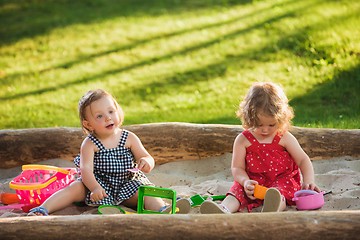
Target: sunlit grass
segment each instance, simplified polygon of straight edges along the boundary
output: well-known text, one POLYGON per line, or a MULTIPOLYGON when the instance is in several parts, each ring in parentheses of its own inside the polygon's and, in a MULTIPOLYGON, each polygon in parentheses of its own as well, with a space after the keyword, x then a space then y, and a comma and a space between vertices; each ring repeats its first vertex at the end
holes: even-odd
POLYGON ((104 0, 92 1, 34 1, 7 0, 0 7, 0 128, 32 128, 62 126, 78 127, 77 102, 86 91, 95 88, 102 88, 112 93, 125 111, 125 124, 174 121, 200 123, 242 124, 234 115, 240 99, 253 82, 270 80, 283 85, 295 111, 294 125, 308 127, 341 128, 359 128, 360 57, 360 1, 282 1, 194 1, 190 0, 148 1, 141 0, 125 1, 104 0))

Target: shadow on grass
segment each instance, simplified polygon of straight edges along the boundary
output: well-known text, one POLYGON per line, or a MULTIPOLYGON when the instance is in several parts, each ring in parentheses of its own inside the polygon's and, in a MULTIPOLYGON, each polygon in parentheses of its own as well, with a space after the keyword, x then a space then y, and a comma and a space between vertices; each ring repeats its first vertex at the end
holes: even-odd
MULTIPOLYGON (((293 121, 293 126, 299 126, 308 123, 320 123, 325 126, 336 122, 336 117, 340 122, 342 117, 358 123, 358 128, 360 129, 360 78, 360 64, 350 69, 339 71, 334 76, 332 80, 329 80, 315 86, 305 94, 294 98, 290 100, 290 105, 295 109, 295 117, 293 121), (319 112, 323 114, 321 119, 319 119, 319 112)), ((234 110, 234 114, 230 116, 225 116, 208 120, 200 123, 209 124, 220 124, 241 125, 241 120, 237 119, 234 110)))
MULTIPOLYGON (((301 118, 306 119, 298 122, 312 121, 315 115, 311 114, 317 111, 325 111, 324 118, 319 121, 326 123, 328 115, 343 115, 353 119, 359 119, 359 92, 360 74, 359 65, 351 69, 339 71, 333 75, 332 79, 326 80, 304 95, 292 99, 291 104, 296 111, 294 123, 301 118)), ((53 28, 64 26, 75 23, 89 23, 113 17, 147 14, 158 14, 162 11, 186 11, 186 4, 192 5, 190 0, 169 6, 162 6, 163 1, 127 1, 119 3, 114 9, 110 6, 113 1, 105 1, 85 2, 60 1, 56 3, 49 1, 33 1, 42 4, 65 4, 66 8, 74 4, 89 7, 84 7, 80 16, 71 16, 78 14, 75 10, 65 13, 70 20, 66 18, 63 23, 54 16, 49 18, 47 23, 41 21, 38 23, 34 17, 34 21, 24 25, 28 32, 11 35, 0 41, 4 43, 10 43, 25 37, 33 37, 45 33, 53 28), (99 4, 98 10, 92 13, 86 10, 97 8, 94 4, 99 4), (140 8, 135 7, 138 2, 145 2, 140 8), (125 7, 117 13, 119 6, 125 7), (31 29, 36 27, 40 23, 40 29, 31 29), (108 10, 111 14, 106 15, 108 10)), ((149 89, 159 95, 201 81, 207 81, 226 74, 226 70, 235 60, 242 61, 252 60, 269 61, 276 52, 271 46, 248 49, 245 53, 230 56, 224 61, 210 64, 198 69, 192 69, 180 74, 176 73, 172 76, 157 79, 157 81, 131 89, 136 95, 141 95, 145 99, 151 98, 146 95, 149 89)), ((0 100, 9 100, 52 91, 105 78, 110 75, 116 74, 176 57, 181 56, 212 46, 225 40, 229 40, 245 34, 253 30, 264 28, 265 24, 276 23, 283 19, 301 14, 302 10, 311 8, 324 1, 314 1, 301 9, 264 20, 244 29, 238 29, 219 38, 210 40, 179 51, 147 59, 142 60, 132 65, 110 70, 74 81, 6 97, 0 97, 0 100)), ((314 22, 313 25, 298 29, 281 37, 278 42, 277 46, 299 56, 306 58, 310 61, 325 58, 330 65, 335 60, 330 58, 330 52, 325 47, 315 54, 309 51, 307 34, 307 30, 329 27, 328 20, 323 18, 322 22, 314 22)), ((142 39, 125 46, 121 46, 91 55, 84 56, 78 59, 61 64, 52 68, 70 68, 79 63, 87 61, 91 58, 101 57, 111 53, 131 49, 154 40, 171 37, 203 29, 208 29, 225 25, 253 16, 259 11, 247 15, 216 23, 178 31, 167 34, 159 35, 154 38, 142 39)), ((213 119, 202 123, 241 124, 234 116, 223 117, 219 119, 213 119)), ((21 10, 27 7, 23 7, 14 12, 13 20, 18 13, 18 18, 23 20, 30 16, 29 12, 25 12, 25 17, 21 17, 21 10)), ((218 7, 223 5, 213 1, 205 2, 202 7, 218 7)), ((335 24, 344 21, 351 16, 346 15, 331 20, 335 24)), ((59 9, 54 9, 54 15, 62 13, 59 9)), ((42 7, 36 7, 36 14, 42 11, 42 7)), ((0 21, 2 21, 5 15, 0 13, 0 21)), ((273 6, 262 10, 263 11, 270 11, 273 6)), ((9 28, 15 28, 16 24, 10 24, 9 28)), ((28 6, 26 11, 30 11, 32 7, 28 6)), ((249 1, 241 1, 242 4, 249 1)), ((50 8, 45 6, 43 10, 50 8)), ((12 79, 17 76, 13 74, 12 79)), ((0 35, 4 34, 0 30, 0 35)))
POLYGON ((166 34, 155 35, 150 38, 146 38, 138 40, 136 40, 129 44, 120 46, 104 51, 93 54, 83 55, 73 60, 62 63, 58 65, 49 67, 36 72, 32 71, 27 73, 20 73, 10 74, 3 78, 3 84, 11 83, 15 79, 21 76, 39 75, 54 69, 68 69, 76 65, 93 60, 93 59, 115 53, 132 49, 156 40, 169 38, 197 31, 206 30, 213 28, 219 27, 237 22, 254 16, 270 10, 281 5, 288 4, 292 2, 297 2, 294 0, 290 0, 292 1, 275 4, 265 8, 259 9, 255 12, 243 15, 239 17, 211 24, 204 25, 197 27, 189 29, 184 29, 166 34))
MULTIPOLYGON (((208 41, 203 43, 198 44, 194 44, 193 46, 174 52, 153 58, 145 59, 137 63, 127 66, 120 68, 110 70, 85 78, 66 83, 60 84, 56 86, 47 87, 33 91, 31 91, 4 97, 0 97, 0 100, 8 100, 20 98, 32 95, 44 93, 85 83, 104 78, 110 75, 117 74, 162 61, 170 59, 177 56, 183 56, 190 53, 200 50, 204 48, 210 47, 225 40, 230 40, 254 30, 261 28, 268 24, 274 23, 286 18, 294 16, 298 12, 302 9, 296 9, 296 10, 287 12, 287 13, 274 17, 264 20, 249 27, 242 29, 238 29, 232 32, 225 34, 222 36, 208 41)), ((255 52, 249 55, 253 57, 255 53, 259 54, 265 50, 263 49, 252 49, 255 52)), ((313 2, 301 8, 304 10, 317 4, 313 2)), ((235 56, 241 58, 246 58, 248 53, 247 54, 235 56)), ((167 82, 163 82, 164 85, 169 83, 167 82)), ((208 69, 207 65, 204 69, 208 69)), ((145 85, 145 89, 149 88, 145 85)), ((230 63, 228 60, 226 64, 230 63)))
MULTIPOLYGON (((147 101, 158 98, 158 96, 163 95, 170 94, 171 92, 178 93, 181 91, 184 86, 194 85, 200 82, 207 81, 211 79, 223 76, 226 74, 227 68, 226 61, 221 63, 211 64, 204 67, 193 69, 166 77, 160 78, 156 81, 145 84, 139 87, 132 87, 124 91, 131 91, 133 95, 140 96, 141 100, 147 101)), ((125 92, 120 92, 116 95, 123 96, 125 92)), ((129 99, 126 100, 129 101, 129 99)))
POLYGON ((224 1, 212 0, 199 1, 187 0, 174 0, 170 1, 156 0, 124 0, 120 1, 116 0, 80 0, 76 1, 68 0, 2 0, 0 3, 0 23, 1 21, 0 34, 1 38, 0 42, 0 46, 13 43, 25 38, 33 38, 39 35, 45 34, 56 28, 64 28, 67 26, 75 24, 88 24, 118 17, 136 17, 155 16, 165 14, 175 14, 195 9, 208 8, 216 9, 217 8, 248 4, 252 2, 251 0, 228 0, 224 1))
MULTIPOLYGON (((329 119, 329 116, 336 116, 340 115, 355 120, 359 119, 359 107, 360 75, 359 64, 351 69, 339 71, 332 76, 332 79, 324 80, 322 84, 316 86, 309 92, 299 97, 292 99, 291 104, 294 108, 296 117, 293 124, 308 122, 321 122, 325 124, 335 119, 329 119), (324 119, 314 119, 319 111, 323 112, 324 119)), ((138 96, 142 96, 143 100, 151 100, 151 98, 177 90, 187 85, 192 85, 202 81, 207 81, 225 75, 228 67, 236 62, 241 61, 254 60, 268 62, 276 52, 268 43, 268 46, 260 47, 249 49, 244 53, 230 56, 223 61, 207 65, 200 68, 188 70, 183 73, 176 73, 172 76, 157 79, 156 82, 152 82, 135 88, 130 88, 133 93, 138 96)), ((0 98, 0 100, 6 100, 24 97, 31 95, 44 93, 105 78, 105 77, 173 58, 177 56, 182 56, 214 45, 224 40, 229 40, 245 34, 252 30, 264 28, 266 24, 276 23, 285 18, 292 17, 302 13, 301 11, 314 6, 320 2, 314 2, 305 6, 301 9, 264 20, 244 29, 238 29, 222 36, 222 37, 210 40, 204 43, 196 44, 188 48, 153 58, 144 59, 135 64, 107 71, 85 78, 51 87, 47 87, 33 91, 26 92, 11 96, 0 98)), ((281 48, 307 59, 311 62, 314 60, 325 59, 329 64, 333 64, 335 60, 330 58, 330 51, 325 47, 322 49, 317 49, 317 55, 310 51, 310 47, 317 47, 315 46, 309 46, 307 35, 307 31, 316 29, 329 27, 328 23, 329 19, 322 19, 322 22, 314 22, 313 25, 298 29, 283 36, 276 44, 281 48)), ((238 21, 247 17, 243 16, 241 17, 214 24, 206 25, 193 29, 189 29, 158 36, 158 39, 165 38, 205 28, 220 26, 238 21)), ((130 45, 117 48, 111 50, 88 56, 93 58, 111 53, 115 51, 120 51, 133 48, 140 44, 152 41, 153 39, 145 39, 135 42, 130 45)), ((201 123, 241 124, 234 116, 223 117, 220 119, 212 119, 201 123)), ((336 18, 332 18, 332 23, 340 23, 355 15, 340 16, 336 18)), ((86 57, 77 61, 65 63, 70 67, 78 62, 86 61, 86 57)), ((124 92, 115 93, 121 96, 124 92)))
POLYGON ((360 129, 360 95, 359 97, 360 89, 360 63, 352 68, 344 70, 339 70, 333 77, 333 78, 315 86, 305 94, 291 100, 290 103, 293 107, 295 111, 295 115, 294 124, 298 123, 307 123, 320 122, 325 125, 335 121, 337 117, 339 121, 343 118, 351 119, 358 122, 360 129), (318 119, 319 115, 319 112, 323 113, 321 119, 318 119))

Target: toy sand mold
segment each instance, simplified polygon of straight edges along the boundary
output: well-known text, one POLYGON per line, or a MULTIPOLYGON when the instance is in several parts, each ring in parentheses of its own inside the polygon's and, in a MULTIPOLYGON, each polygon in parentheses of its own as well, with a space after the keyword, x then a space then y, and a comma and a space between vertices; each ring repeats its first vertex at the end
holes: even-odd
MULTIPOLYGON (((360 239, 360 209, 335 211, 305 211, 274 213, 247 213, 228 215, 199 215, 195 214, 181 215, 154 215, 142 214, 120 215, 75 215, 40 217, 13 217, 0 219, 0 235, 2 239, 36 239, 40 237, 50 239, 90 239, 94 238, 119 239, 265 239, 293 239, 297 237, 304 239, 360 239)), ((158 166, 168 162, 205 159, 232 152, 232 145, 235 138, 243 130, 241 126, 225 125, 210 125, 179 123, 159 123, 128 126, 123 127, 138 135, 145 147, 155 159, 158 166)), ((58 158, 72 161, 77 154, 82 140, 84 136, 79 128, 48 128, 44 129, 0 130, 0 168, 6 169, 45 160, 58 158)), ((313 161, 343 156, 360 157, 360 130, 312 129, 292 127, 291 131, 313 161)))

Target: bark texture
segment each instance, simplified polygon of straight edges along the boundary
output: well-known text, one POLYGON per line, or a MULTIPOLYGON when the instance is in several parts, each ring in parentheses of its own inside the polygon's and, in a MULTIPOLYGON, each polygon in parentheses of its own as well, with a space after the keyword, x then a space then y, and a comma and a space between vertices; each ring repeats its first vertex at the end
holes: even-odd
MULTIPOLYGON (((241 126, 231 125, 203 124, 173 123, 155 123, 148 124, 124 126, 124 128, 133 132, 139 137, 145 147, 154 158, 157 164, 161 164, 173 161, 192 160, 212 157, 232 152, 233 143, 237 135, 244 130, 241 126)), ((0 130, 0 168, 9 168, 34 163, 45 160, 59 158, 71 161, 79 152, 80 146, 84 136, 80 128, 45 128, 41 129, 0 130)), ((331 129, 316 129, 292 127, 290 131, 298 140, 300 144, 312 160, 332 158, 342 156, 360 156, 360 129, 347 130, 331 129)))
POLYGON ((174 239, 205 239, 209 240, 230 239, 292 239, 312 239, 329 240, 333 239, 352 240, 360 239, 360 210, 354 211, 313 211, 270 213, 243 213, 228 215, 223 214, 201 215, 183 215, 179 214, 173 215, 144 214, 124 215, 89 215, 6 218, 0 219, 0 233, 1 239, 68 239, 140 239, 144 240, 151 239, 163 240, 174 239))

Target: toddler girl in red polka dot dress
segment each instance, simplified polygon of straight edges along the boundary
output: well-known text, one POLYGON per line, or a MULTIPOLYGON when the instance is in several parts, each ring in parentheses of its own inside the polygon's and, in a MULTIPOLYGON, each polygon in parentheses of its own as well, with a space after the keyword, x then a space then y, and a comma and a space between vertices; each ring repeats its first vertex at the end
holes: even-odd
POLYGON ((249 90, 243 101, 240 105, 239 115, 241 118, 245 131, 238 135, 234 143, 231 171, 235 181, 221 205, 211 201, 204 201, 200 209, 201 213, 233 213, 239 211, 243 211, 246 207, 250 213, 253 207, 257 207, 263 204, 262 212, 281 211, 285 209, 287 204, 294 205, 292 199, 296 191, 303 189, 313 190, 320 192, 314 181, 314 172, 312 164, 308 156, 303 150, 294 136, 288 131, 293 114, 292 108, 288 104, 288 100, 284 92, 280 86, 276 84, 267 82, 268 83, 255 83, 249 90), (264 200, 258 199, 253 196, 256 183, 268 188, 264 200))

